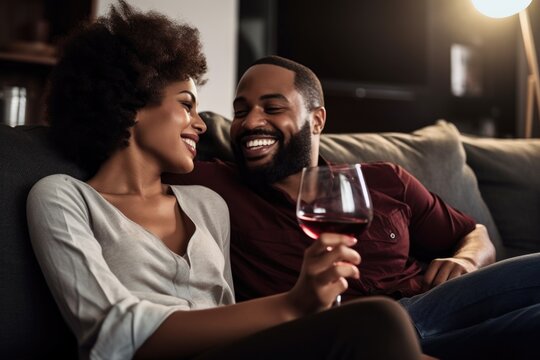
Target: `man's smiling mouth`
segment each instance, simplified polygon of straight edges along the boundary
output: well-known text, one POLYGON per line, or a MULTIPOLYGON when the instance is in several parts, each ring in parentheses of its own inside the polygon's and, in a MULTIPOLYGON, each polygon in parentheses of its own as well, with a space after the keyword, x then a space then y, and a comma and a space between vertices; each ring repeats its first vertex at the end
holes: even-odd
POLYGON ((255 139, 249 140, 244 144, 245 148, 249 149, 253 149, 272 145, 276 143, 277 141, 276 139, 266 138, 263 138, 259 139, 255 139))
POLYGON ((242 146, 242 152, 246 160, 252 161, 264 158, 268 155, 273 153, 278 143, 278 139, 267 135, 261 136, 254 135, 250 135, 241 140, 242 146))

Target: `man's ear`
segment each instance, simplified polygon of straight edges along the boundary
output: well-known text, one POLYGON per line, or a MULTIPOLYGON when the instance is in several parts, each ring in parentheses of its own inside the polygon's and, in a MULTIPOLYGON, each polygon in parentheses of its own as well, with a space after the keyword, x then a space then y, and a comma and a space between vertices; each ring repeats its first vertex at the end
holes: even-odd
POLYGON ((325 123, 326 119, 326 112, 325 108, 321 106, 312 111, 312 134, 317 135, 321 134, 324 128, 325 123))

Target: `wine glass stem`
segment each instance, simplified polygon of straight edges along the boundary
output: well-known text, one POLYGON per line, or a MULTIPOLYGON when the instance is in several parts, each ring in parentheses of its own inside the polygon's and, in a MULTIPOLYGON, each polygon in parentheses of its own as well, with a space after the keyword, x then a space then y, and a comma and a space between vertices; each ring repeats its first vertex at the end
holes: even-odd
POLYGON ((332 306, 335 307, 337 307, 341 305, 341 295, 337 295, 337 296, 332 306))

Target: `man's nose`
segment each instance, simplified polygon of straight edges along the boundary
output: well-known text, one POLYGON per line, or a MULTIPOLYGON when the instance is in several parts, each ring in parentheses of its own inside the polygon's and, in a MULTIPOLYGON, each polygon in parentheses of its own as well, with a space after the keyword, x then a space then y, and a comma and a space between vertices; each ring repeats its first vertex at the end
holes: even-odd
POLYGON ((248 113, 244 119, 242 123, 242 127, 249 129, 253 129, 265 126, 267 124, 266 115, 262 108, 254 107, 248 113))

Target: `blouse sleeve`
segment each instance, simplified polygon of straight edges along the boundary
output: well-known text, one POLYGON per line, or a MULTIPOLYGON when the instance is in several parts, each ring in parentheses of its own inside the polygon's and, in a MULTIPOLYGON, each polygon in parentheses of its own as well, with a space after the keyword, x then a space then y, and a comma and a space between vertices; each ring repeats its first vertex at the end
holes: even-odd
POLYGON ((223 270, 225 280, 229 286, 233 294, 234 299, 234 290, 233 279, 230 260, 230 226, 229 211, 227 206, 224 200, 220 196, 220 200, 222 204, 222 209, 221 213, 225 217, 225 221, 221 221, 222 227, 222 232, 223 253, 225 261, 224 272, 223 270))
POLYGON ((31 189, 27 201, 27 217, 32 246, 46 280, 64 318, 78 339, 80 351, 87 354, 93 359, 125 359, 132 358, 135 352, 144 342, 176 308, 170 307, 139 299, 126 289, 111 271, 103 257, 101 247, 96 239, 90 226, 90 216, 82 194, 63 177, 57 175, 44 178, 31 189))
POLYGON ((403 184, 403 196, 404 202, 411 208, 411 217, 409 226, 410 232, 411 245, 422 254, 434 256, 442 255, 454 250, 457 244, 462 238, 475 229, 476 223, 472 218, 447 204, 438 196, 427 189, 413 176, 401 167, 397 167, 396 171, 403 184))

